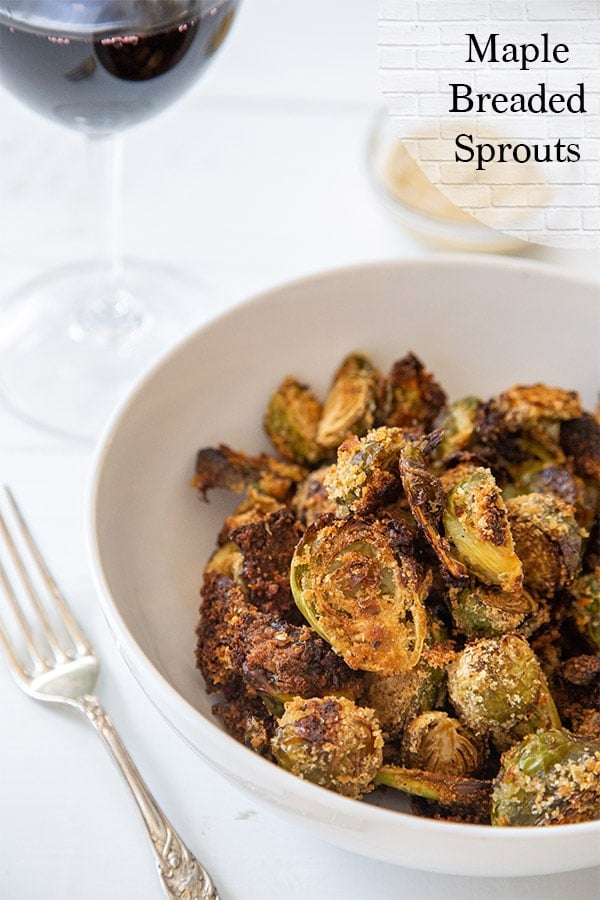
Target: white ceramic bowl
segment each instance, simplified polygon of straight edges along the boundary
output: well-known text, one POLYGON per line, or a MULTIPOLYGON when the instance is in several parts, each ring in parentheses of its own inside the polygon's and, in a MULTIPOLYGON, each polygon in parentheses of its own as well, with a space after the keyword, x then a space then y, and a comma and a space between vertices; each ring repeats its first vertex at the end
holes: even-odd
POLYGON ((473 390, 485 396, 518 382, 542 381, 580 390, 588 407, 595 405, 598 382, 599 287, 542 266, 496 258, 440 257, 363 266, 325 273, 272 290, 236 308, 196 332, 166 356, 138 384, 109 426, 98 451, 90 501, 89 542, 92 566, 104 611, 123 655, 146 693, 192 749, 228 778, 279 813, 339 846, 385 861, 437 872, 498 876, 541 874, 585 867, 600 863, 600 822, 545 828, 505 829, 438 822, 343 797, 303 781, 259 757, 224 733, 212 715, 202 679, 193 665, 201 568, 213 548, 218 527, 236 501, 215 491, 209 505, 202 504, 190 486, 196 449, 221 442, 253 453, 268 448, 260 425, 265 400, 284 375, 290 373, 324 391, 336 364, 349 350, 361 348, 383 368, 411 348, 441 380, 453 398, 473 390))

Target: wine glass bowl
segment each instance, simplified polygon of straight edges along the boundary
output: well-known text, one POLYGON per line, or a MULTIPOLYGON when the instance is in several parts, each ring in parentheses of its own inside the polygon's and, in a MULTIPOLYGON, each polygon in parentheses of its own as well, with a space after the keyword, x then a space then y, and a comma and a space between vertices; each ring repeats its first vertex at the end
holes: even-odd
POLYGON ((89 161, 89 189, 86 200, 94 210, 97 250, 94 261, 76 263, 38 277, 8 298, 0 315, 0 394, 9 408, 28 421, 67 437, 95 439, 110 411, 135 376, 196 320, 204 299, 201 286, 184 273, 151 261, 135 262, 123 260, 121 234, 121 132, 163 111, 193 85, 226 38, 239 5, 237 0, 0 0, 1 84, 33 111, 85 135, 89 161))

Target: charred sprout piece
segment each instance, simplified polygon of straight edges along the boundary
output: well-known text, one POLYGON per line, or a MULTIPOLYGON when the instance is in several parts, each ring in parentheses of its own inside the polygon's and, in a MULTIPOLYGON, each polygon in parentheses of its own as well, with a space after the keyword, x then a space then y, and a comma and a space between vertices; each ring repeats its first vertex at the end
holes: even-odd
POLYGON ((429 573, 425 574, 412 556, 395 552, 393 545, 393 524, 349 518, 343 520, 323 517, 308 528, 295 550, 291 568, 291 584, 296 604, 307 621, 352 668, 384 674, 392 674, 412 668, 419 660, 427 630, 427 616, 424 603, 431 579, 429 573))
POLYGON ((374 779, 382 763, 383 738, 373 710, 359 707, 346 698, 326 697, 303 700, 298 697, 286 703, 284 713, 280 719, 271 743, 273 755, 280 766, 300 777, 349 797, 359 798, 372 789, 374 779))
POLYGON ((572 459, 576 473, 585 478, 590 478, 600 483, 600 422, 589 413, 584 413, 582 416, 562 423, 560 431, 560 441, 565 453, 572 459))
POLYGON ((582 822, 600 818, 600 742, 574 737, 561 730, 553 729, 529 735, 503 755, 501 769, 493 784, 491 824, 502 826, 538 826, 582 822))
POLYGON ((328 449, 335 449, 348 437, 353 434, 363 436, 373 426, 379 386, 379 374, 368 358, 360 353, 353 353, 345 359, 335 375, 328 395, 323 406, 322 415, 317 429, 316 438, 319 445, 328 449))
POLYGON ((375 785, 384 785, 437 803, 449 810, 459 810, 462 816, 489 822, 489 810, 491 787, 490 782, 472 778, 455 776, 397 766, 386 766, 381 767, 375 778, 375 785))
POLYGON ((506 591, 519 593, 523 580, 522 567, 514 546, 505 505, 496 482, 489 469, 479 468, 458 483, 447 497, 443 514, 443 522, 446 536, 452 543, 458 556, 471 572, 486 583, 499 585, 506 591))
POLYGON ((552 494, 526 494, 507 501, 508 517, 516 551, 522 563, 524 583, 534 595, 550 598, 558 591, 570 585, 579 571, 582 547, 581 531, 574 514, 574 509, 552 494))
POLYGON ((310 389, 293 378, 287 377, 271 397, 264 416, 264 427, 273 444, 282 456, 289 460, 302 464, 314 465, 323 458, 324 452, 317 442, 316 434, 321 414, 321 405, 310 389))
POLYGON ((509 593, 497 587, 475 583, 463 588, 451 588, 448 593, 454 626, 457 631, 469 638, 494 637, 518 630, 522 633, 529 633, 528 624, 534 629, 543 623, 536 614, 540 609, 539 604, 525 591, 509 593))
POLYGON ((401 488, 398 472, 398 462, 401 450, 407 442, 404 432, 397 428, 381 427, 369 431, 363 438, 350 437, 338 448, 337 461, 325 478, 325 484, 330 497, 337 505, 340 515, 347 515, 351 512, 363 514, 372 512, 397 498, 401 488))
POLYGON ((233 512, 225 518, 219 536, 219 543, 228 543, 233 532, 245 525, 259 522, 273 513, 286 508, 283 502, 250 486, 247 491, 247 495, 233 512))
POLYGON ((561 723, 541 667, 533 651, 525 639, 512 633, 498 638, 482 639, 468 643, 448 669, 448 687, 450 699, 461 721, 477 735, 491 738, 499 751, 506 749, 527 734, 541 728, 561 727, 561 723))
POLYGON ((213 713, 233 736, 255 752, 266 757, 271 757, 270 741, 274 732, 275 722, 259 698, 243 693, 232 698, 221 701, 213 706, 213 713))
POLYGON ((306 476, 306 469, 264 454, 254 457, 238 452, 222 444, 215 448, 210 447, 199 450, 196 459, 196 471, 191 485, 198 490, 204 500, 208 490, 216 488, 226 489, 235 493, 241 493, 250 486, 256 487, 260 492, 276 499, 283 500, 287 498, 294 486, 306 476))
POLYGON ((379 417, 382 423, 391 426, 406 428, 421 426, 426 431, 430 430, 432 423, 446 403, 446 394, 430 373, 426 371, 421 361, 412 353, 408 353, 405 357, 395 362, 383 383, 379 417))
POLYGON ((410 720, 424 711, 433 709, 442 705, 446 696, 446 679, 445 670, 442 666, 429 663, 424 657, 414 668, 396 675, 383 676, 373 675, 368 676, 365 697, 367 703, 374 711, 383 730, 388 737, 394 738, 400 735, 410 720))
POLYGON ((440 534, 439 528, 444 506, 444 492, 441 482, 426 467, 421 449, 416 444, 407 444, 400 452, 399 469, 403 486, 412 514, 447 572, 456 579, 465 578, 468 573, 463 563, 454 557, 448 540, 440 534))
POLYGON ((334 466, 323 466, 310 473, 299 485, 291 502, 291 506, 300 520, 307 526, 322 515, 336 512, 336 503, 329 496, 324 483, 329 476, 334 466))
POLYGON ((401 751, 404 764, 411 769, 420 769, 437 774, 467 777, 476 775, 482 767, 484 759, 483 743, 479 740, 457 719, 451 717, 444 711, 432 710, 423 713, 411 720, 405 728, 402 738, 401 751))
POLYGON ((476 396, 467 396, 453 403, 437 417, 433 427, 442 431, 442 438, 432 457, 437 460, 442 460, 467 447, 473 435, 477 419, 478 411, 481 402, 476 396))
POLYGON ((538 461, 529 461, 519 467, 515 474, 515 483, 513 487, 513 496, 528 493, 550 493, 575 509, 575 516, 579 524, 586 529, 591 528, 598 506, 598 490, 593 483, 573 474, 567 467, 553 464, 545 464, 538 461))
POLYGON ((580 576, 570 590, 573 597, 571 613, 578 632, 584 637, 594 651, 600 653, 600 568, 596 568, 594 572, 580 576))
POLYGON ((261 695, 283 702, 296 697, 320 697, 328 695, 345 696, 355 700, 363 690, 362 675, 350 669, 314 631, 305 625, 294 625, 272 615, 258 613, 240 622, 239 639, 234 650, 234 660, 246 684, 261 695))
POLYGON ((569 724, 570 730, 580 736, 585 736, 600 740, 600 657, 597 653, 580 655, 566 660, 555 668, 552 678, 553 693, 562 718, 569 724))

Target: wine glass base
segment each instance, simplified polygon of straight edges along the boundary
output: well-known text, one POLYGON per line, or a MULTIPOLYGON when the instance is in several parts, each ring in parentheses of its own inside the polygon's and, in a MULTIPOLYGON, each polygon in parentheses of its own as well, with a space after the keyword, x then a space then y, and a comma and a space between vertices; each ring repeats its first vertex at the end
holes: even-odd
POLYGON ((112 411, 138 376, 185 333, 198 324, 206 307, 207 292, 214 299, 215 293, 182 272, 150 262, 127 261, 120 285, 122 312, 116 304, 115 322, 91 302, 105 273, 96 265, 84 263, 55 270, 21 287, 0 310, 0 397, 11 411, 25 421, 59 436, 92 443, 98 436, 112 411))

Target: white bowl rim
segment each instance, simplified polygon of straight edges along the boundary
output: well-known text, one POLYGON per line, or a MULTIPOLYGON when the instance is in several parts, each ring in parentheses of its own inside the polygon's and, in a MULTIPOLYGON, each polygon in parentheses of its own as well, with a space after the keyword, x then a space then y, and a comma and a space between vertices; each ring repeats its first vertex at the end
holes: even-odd
POLYGON ((140 674, 145 675, 159 694, 177 707, 183 719, 190 720, 212 740, 218 740, 233 758, 239 758, 245 770, 252 769, 259 781, 261 773, 280 788, 282 794, 290 797, 299 792, 308 800, 312 797, 317 804, 325 802, 334 814, 369 817, 389 827, 402 822, 417 831, 437 832, 440 836, 461 833, 491 841, 500 839, 510 844, 524 840, 544 841, 549 830, 558 838, 562 835, 574 838, 576 834, 600 832, 600 820, 541 828, 532 826, 504 828, 436 820, 352 800, 292 775, 244 746, 206 718, 178 692, 150 661, 131 633, 115 603, 103 571, 95 525, 98 494, 103 463, 121 421, 151 378, 185 347, 196 340, 200 333, 236 314, 240 308, 267 302, 279 293, 367 269, 442 266, 507 268, 525 273, 534 272, 562 279, 567 284, 577 283, 600 291, 600 280, 573 273, 562 267, 535 260, 506 258, 492 254, 432 253, 408 258, 379 259, 320 270, 257 292, 205 321, 148 367, 135 381, 127 395, 115 409, 96 447, 87 488, 85 525, 87 553, 92 576, 104 615, 118 647, 139 685, 172 728, 185 740, 182 734, 145 686, 140 674))

